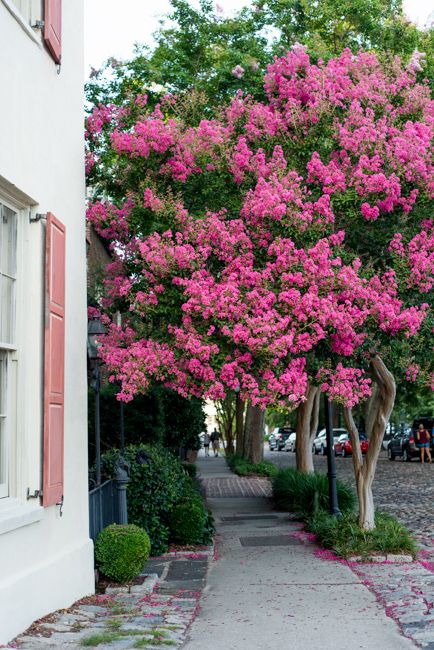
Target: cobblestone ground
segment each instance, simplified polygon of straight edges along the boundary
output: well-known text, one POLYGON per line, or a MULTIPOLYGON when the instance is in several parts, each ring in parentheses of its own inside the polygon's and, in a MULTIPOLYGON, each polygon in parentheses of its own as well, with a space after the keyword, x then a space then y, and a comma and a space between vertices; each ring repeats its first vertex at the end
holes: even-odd
POLYGON ((87 647, 96 647, 100 650, 120 650, 132 648, 154 648, 164 646, 176 650, 184 644, 185 636, 199 609, 199 599, 206 582, 206 575, 211 551, 190 554, 168 555, 150 560, 146 565, 142 574, 145 578, 143 584, 130 587, 107 589, 105 594, 92 596, 76 603, 71 608, 53 613, 36 623, 7 647, 24 649, 66 650, 87 647))
MULTIPOLYGON (((386 452, 382 451, 378 463, 373 488, 376 507, 394 515, 416 535, 422 543, 431 546, 434 535, 434 519, 433 515, 434 495, 434 465, 422 464, 418 461, 404 462, 398 459, 392 462, 388 460, 386 452)), ((337 477, 354 485, 354 477, 352 459, 337 456, 336 461, 337 477)), ((280 467, 290 466, 295 467, 295 454, 290 452, 272 452, 265 450, 265 457, 280 467)), ((327 462, 326 457, 314 454, 314 466, 317 471, 327 472, 327 462)))

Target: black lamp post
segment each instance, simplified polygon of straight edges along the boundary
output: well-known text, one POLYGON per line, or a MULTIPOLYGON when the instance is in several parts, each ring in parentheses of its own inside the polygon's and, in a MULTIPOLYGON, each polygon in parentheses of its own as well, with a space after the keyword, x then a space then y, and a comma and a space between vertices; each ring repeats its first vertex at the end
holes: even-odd
POLYGON ((100 337, 106 333, 106 331, 101 321, 97 318, 92 318, 88 323, 88 337, 87 342, 88 356, 92 373, 92 380, 91 384, 95 392, 95 456, 96 478, 96 485, 99 487, 101 483, 101 452, 100 429, 100 374, 99 367, 100 361, 98 351, 98 341, 100 337))
POLYGON ((336 468, 334 450, 333 423, 332 410, 332 406, 326 394, 324 394, 324 408, 326 431, 327 464, 328 472, 329 496, 329 510, 331 514, 338 517, 342 515, 338 505, 336 478, 336 468))

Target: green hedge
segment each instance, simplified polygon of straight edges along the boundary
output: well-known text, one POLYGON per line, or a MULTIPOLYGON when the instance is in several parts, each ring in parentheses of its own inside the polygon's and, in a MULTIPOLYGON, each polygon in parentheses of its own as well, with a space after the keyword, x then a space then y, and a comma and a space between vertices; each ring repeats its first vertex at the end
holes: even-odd
POLYGON ((263 461, 257 464, 254 464, 237 454, 226 455, 227 463, 231 470, 238 475, 241 476, 257 475, 270 477, 275 475, 279 471, 274 464, 269 461, 263 461))
POLYGON ((174 541, 184 544, 196 544, 201 543, 203 538, 206 519, 206 514, 204 506, 201 502, 190 501, 181 503, 175 506, 170 513, 169 520, 171 535, 174 541))
MULTIPOLYGON (((185 544, 199 543, 204 544, 211 543, 214 530, 214 521, 212 515, 206 509, 196 481, 190 475, 194 473, 190 464, 184 464, 164 447, 147 445, 127 446, 123 454, 124 459, 130 464, 130 480, 127 490, 127 497, 129 522, 145 529, 150 537, 152 555, 159 555, 166 552, 170 541, 185 544), (181 511, 183 515, 183 523, 179 524, 181 511), (178 505, 183 505, 180 511, 176 509, 178 505), (189 531, 194 529, 194 535, 189 531)), ((117 450, 112 450, 103 455, 102 462, 104 477, 109 478, 113 475, 115 464, 121 453, 117 450)))
MULTIPOLYGON (((178 458, 162 447, 146 445, 127 446, 123 455, 126 461, 130 463, 130 480, 127 490, 128 512, 129 521, 145 529, 148 533, 151 540, 151 550, 153 555, 164 553, 167 549, 169 541, 168 512, 183 499, 188 477, 178 458)), ((103 455, 102 462, 105 474, 109 477, 113 476, 113 471, 116 460, 119 456, 119 450, 112 450, 103 455)))
MULTIPOLYGON (((286 468, 278 471, 276 475, 272 477, 272 486, 274 502, 278 508, 294 512, 306 520, 320 510, 327 512, 329 495, 328 488, 328 479, 325 474, 300 472, 291 468, 286 468)), ((354 509, 356 498, 354 490, 347 484, 337 480, 337 488, 339 508, 343 513, 350 512, 354 509)))
POLYGON ((140 574, 149 556, 151 545, 149 537, 145 530, 135 525, 121 525, 113 524, 102 530, 95 541, 95 556, 97 565, 105 576, 117 582, 125 582, 130 581, 140 574))

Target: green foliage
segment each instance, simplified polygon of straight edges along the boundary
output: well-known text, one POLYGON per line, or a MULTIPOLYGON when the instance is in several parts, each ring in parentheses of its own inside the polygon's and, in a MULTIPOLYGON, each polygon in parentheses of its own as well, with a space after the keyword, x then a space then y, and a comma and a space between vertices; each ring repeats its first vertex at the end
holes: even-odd
POLYGON ((199 544, 208 545, 212 543, 215 530, 215 525, 214 518, 211 511, 205 508, 204 502, 200 492, 200 487, 198 482, 193 477, 186 481, 181 502, 169 514, 169 526, 172 540, 178 543, 185 544, 199 544))
POLYGON ((376 553, 381 554, 408 554, 416 557, 416 547, 415 542, 407 529, 392 516, 377 511, 375 515, 375 529, 371 531, 363 531, 358 524, 357 516, 351 513, 339 518, 330 515, 324 512, 319 512, 308 521, 308 530, 315 534, 319 543, 323 546, 346 558, 353 555, 357 555, 366 558, 376 553))
POLYGON ((183 462, 182 465, 187 474, 192 478, 195 478, 197 474, 197 468, 195 464, 193 463, 183 462))
POLYGON ((347 47, 354 51, 361 49, 395 53, 403 55, 410 54, 422 39, 422 33, 404 17, 401 0, 322 0, 312 3, 295 0, 259 0, 256 4, 260 11, 253 9, 252 14, 255 19, 255 26, 272 27, 276 30, 274 45, 276 51, 279 46, 287 49, 295 41, 305 44, 315 56, 327 59, 338 54, 347 47))
POLYGON ((275 410, 267 409, 265 416, 265 422, 267 425, 271 433, 275 428, 288 427, 295 427, 296 423, 296 412, 288 412, 290 405, 288 405, 288 408, 275 410))
POLYGON ((269 461, 263 461, 257 464, 254 464, 247 460, 236 454, 226 456, 227 463, 233 472, 240 476, 246 476, 257 475, 271 477, 277 474, 278 470, 274 464, 269 461))
MULTIPOLYGON (((125 459, 131 465, 127 495, 128 503, 128 516, 130 522, 142 527, 147 531, 151 540, 153 555, 161 554, 167 550, 169 538, 169 529, 167 523, 167 513, 183 498, 188 478, 179 459, 165 449, 159 446, 141 445, 135 446, 131 445, 127 447, 123 455, 125 459)), ((115 463, 119 455, 119 450, 112 450, 103 455, 102 462, 104 473, 108 478, 112 476, 115 463)))
POLYGON ((160 391, 160 402, 162 407, 164 422, 163 444, 174 452, 178 452, 181 446, 187 449, 198 450, 200 446, 199 434, 206 429, 203 401, 197 398, 186 399, 182 397, 174 391, 162 388, 160 391))
POLYGON ((323 0, 313 3, 296 0, 260 0, 228 17, 216 11, 215 3, 203 0, 196 6, 187 0, 171 0, 171 9, 154 36, 156 45, 152 48, 137 46, 135 56, 126 62, 110 58, 101 70, 93 71, 85 89, 90 106, 105 103, 123 104, 140 93, 148 92, 150 105, 154 105, 166 91, 181 95, 195 88, 196 100, 191 107, 189 122, 196 123, 203 114, 211 113, 210 105, 220 103, 240 90, 258 99, 263 99, 262 75, 275 54, 280 55, 295 42, 303 43, 314 57, 327 59, 340 53, 344 48, 374 50, 387 56, 395 54, 408 58, 415 48, 427 53, 427 76, 432 79, 433 63, 433 30, 422 31, 408 21, 403 14, 402 0, 323 0), (245 71, 239 80, 231 72, 239 64, 245 71))
MULTIPOLYGON (((295 512, 305 519, 320 511, 327 512, 328 508, 328 480, 326 474, 300 472, 292 468, 286 468, 278 471, 276 475, 272 477, 272 485, 274 502, 279 509, 295 512)), ((352 512, 356 501, 356 496, 353 489, 348 485, 338 480, 337 484, 338 502, 342 513, 352 512)))
POLYGON ((187 500, 175 506, 170 513, 169 518, 169 523, 172 539, 180 544, 191 544, 202 543, 207 516, 202 501, 194 500, 195 501, 187 500))
MULTIPOLYGON (((202 400, 195 398, 185 399, 173 391, 159 386, 155 386, 145 395, 138 395, 134 400, 123 407, 125 440, 127 445, 154 444, 161 444, 178 455, 180 447, 199 449, 199 435, 205 428, 205 417, 202 400)), ((119 446, 120 436, 120 402, 115 398, 119 388, 111 384, 104 383, 101 389, 100 400, 101 442, 103 452, 119 446)), ((94 443, 93 439, 94 425, 94 391, 89 388, 88 399, 88 426, 91 433, 89 444, 89 457, 93 463, 94 453, 94 443)))
POLYGON ((212 544, 215 531, 215 522, 214 517, 211 510, 207 508, 205 511, 205 520, 202 538, 201 537, 200 543, 204 545, 208 545, 212 544))
POLYGON ((122 525, 112 524, 104 529, 98 536, 95 545, 95 554, 97 565, 105 576, 118 582, 130 581, 140 573, 150 554, 151 545, 149 537, 145 530, 135 525, 122 525))

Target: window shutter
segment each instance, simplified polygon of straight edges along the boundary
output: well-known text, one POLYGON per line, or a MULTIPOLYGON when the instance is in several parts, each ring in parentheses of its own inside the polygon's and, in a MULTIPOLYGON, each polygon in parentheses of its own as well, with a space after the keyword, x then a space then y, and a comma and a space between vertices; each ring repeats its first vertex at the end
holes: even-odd
POLYGON ((56 63, 60 63, 61 59, 61 6, 62 0, 45 0, 44 25, 44 41, 53 58, 56 63))
POLYGON ((45 291, 46 295, 45 318, 44 386, 44 446, 43 469, 43 505, 48 506, 61 502, 63 494, 64 452, 64 357, 65 339, 64 335, 65 325, 65 226, 49 212, 47 216, 46 239, 46 262, 45 291))

